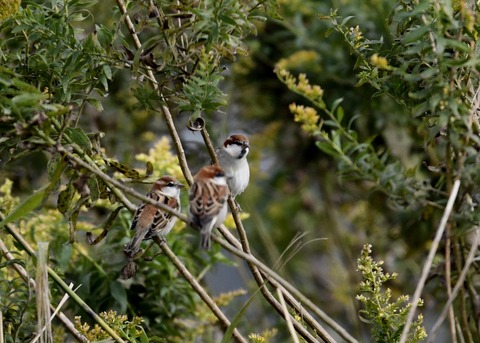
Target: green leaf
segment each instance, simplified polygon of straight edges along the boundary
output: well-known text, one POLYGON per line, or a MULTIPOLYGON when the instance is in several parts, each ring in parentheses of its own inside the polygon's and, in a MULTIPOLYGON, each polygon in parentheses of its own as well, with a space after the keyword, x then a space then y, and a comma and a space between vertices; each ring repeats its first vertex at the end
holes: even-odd
POLYGON ((339 98, 333 102, 331 112, 334 113, 338 106, 339 105, 342 103, 343 99, 344 98, 339 98))
POLYGON ((48 161, 47 166, 48 177, 50 181, 54 180, 59 178, 66 166, 66 162, 64 161, 62 156, 59 153, 55 153, 52 158, 48 161))
POLYGON ((44 197, 44 192, 46 185, 35 192, 26 199, 18 206, 3 219, 0 223, 0 227, 2 228, 6 225, 14 221, 16 221, 26 216, 30 213, 38 208, 41 204, 44 197))
POLYGON ((47 95, 42 93, 23 93, 21 94, 16 96, 12 98, 12 103, 20 107, 26 107, 33 106, 37 105, 47 98, 47 95))
POLYGON ((108 197, 108 189, 105 183, 101 180, 97 180, 97 184, 99 189, 99 197, 102 199, 107 199, 108 197))
POLYGON ((59 194, 57 202, 57 208, 61 213, 65 214, 69 208, 72 200, 75 193, 75 189, 71 181, 67 186, 67 188, 61 192, 59 194))
POLYGON ((136 170, 128 166, 117 161, 111 160, 106 161, 106 163, 115 168, 121 173, 128 177, 129 178, 135 179, 139 179, 141 178, 140 173, 136 170))
POLYGON ((117 281, 114 281, 110 283, 110 292, 113 298, 119 303, 120 307, 120 312, 125 312, 127 308, 127 295, 124 287, 121 283, 117 281))
POLYGON ((149 160, 146 164, 146 177, 148 177, 152 175, 154 170, 153 165, 149 160))
POLYGON ((343 26, 347 24, 347 22, 354 18, 354 16, 348 16, 344 18, 340 24, 340 26, 343 26))
POLYGON ((427 33, 431 30, 428 26, 420 26, 405 34, 402 40, 403 44, 408 44, 416 41, 420 39, 427 33))
POLYGON ((257 288, 240 310, 235 316, 231 322, 224 335, 222 341, 222 343, 227 343, 232 341, 233 333, 233 332, 238 325, 240 321, 244 316, 249 306, 253 301, 257 295, 260 291, 261 288, 257 288))
POLYGON ((65 133, 72 141, 73 142, 77 144, 81 147, 85 149, 91 149, 92 145, 90 140, 84 131, 80 128, 73 128, 69 127, 65 129, 65 133))
POLYGON ((88 177, 87 184, 90 190, 90 199, 92 203, 96 202, 99 198, 100 196, 100 192, 97 180, 98 179, 94 176, 88 177))
POLYGON ((339 123, 341 123, 344 117, 344 112, 343 107, 339 106, 337 110, 337 119, 339 123))
MULTIPOLYGON (((102 104, 100 100, 92 98, 88 98, 87 101, 89 103, 98 111, 100 112, 104 109, 102 104)), ((105 81, 103 84, 105 88, 105 90, 108 90, 108 83, 105 81)), ((104 80, 106 78, 104 76, 103 78, 104 80)))
POLYGON ((316 144, 318 148, 327 154, 332 156, 336 156, 338 155, 337 151, 333 148, 330 142, 323 142, 318 141, 316 144))

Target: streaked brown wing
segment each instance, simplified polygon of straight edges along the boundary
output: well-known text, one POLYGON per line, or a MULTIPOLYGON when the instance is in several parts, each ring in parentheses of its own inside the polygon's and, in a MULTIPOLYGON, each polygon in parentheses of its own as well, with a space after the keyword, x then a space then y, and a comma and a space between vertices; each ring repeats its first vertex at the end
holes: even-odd
MULTIPOLYGON (((166 226, 170 221, 172 217, 172 214, 155 207, 156 211, 152 222, 149 228, 149 230, 144 239, 149 239, 155 235, 161 230, 166 227, 166 226)), ((160 194, 157 201, 161 202, 170 207, 174 209, 179 210, 180 206, 179 202, 175 198, 171 198, 160 194)))
POLYGON ((192 188, 190 196, 191 201, 190 204, 190 211, 193 216, 193 219, 197 225, 202 226, 211 220, 211 218, 215 216, 219 213, 227 199, 228 195, 228 186, 217 185, 212 182, 211 181, 198 181, 192 188), (213 195, 217 193, 221 196, 217 197, 213 195))

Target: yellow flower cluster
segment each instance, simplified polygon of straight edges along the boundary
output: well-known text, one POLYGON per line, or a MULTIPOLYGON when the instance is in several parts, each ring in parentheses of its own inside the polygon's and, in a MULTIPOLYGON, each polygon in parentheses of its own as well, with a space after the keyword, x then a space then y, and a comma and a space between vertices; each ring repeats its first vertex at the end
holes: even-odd
POLYGON ((380 69, 386 70, 390 70, 393 68, 388 64, 388 60, 384 57, 379 56, 376 52, 375 54, 374 54, 370 57, 370 61, 372 65, 380 69))
MULTIPOLYGON (((116 311, 111 310, 109 311, 100 313, 100 317, 110 326, 115 329, 115 331, 119 332, 127 330, 135 329, 135 335, 140 336, 142 332, 139 328, 144 319, 137 317, 133 317, 132 321, 128 321, 128 317, 125 315, 117 315, 116 311)), ((75 316, 75 328, 90 341, 98 341, 107 339, 112 337, 107 333, 96 323, 92 329, 86 322, 82 324, 80 316, 75 316)))
POLYGON ((320 56, 316 51, 312 50, 301 50, 294 53, 288 57, 280 60, 276 65, 281 69, 290 69, 305 68, 306 65, 312 65, 317 67, 318 70, 319 60, 320 56))
POLYGON ((318 125, 320 118, 317 113, 317 112, 314 108, 293 103, 289 107, 290 111, 294 116, 294 121, 302 124, 302 129, 307 133, 311 135, 315 134, 318 130, 318 125))
POLYGON ((349 33, 350 35, 350 39, 353 43, 354 49, 358 49, 361 47, 367 48, 369 44, 364 44, 365 40, 365 38, 360 30, 359 26, 354 27, 350 27, 349 33))
POLYGON ((148 154, 141 153, 135 156, 136 160, 143 162, 152 162, 154 169, 154 175, 160 177, 166 174, 173 176, 178 180, 183 180, 183 174, 179 165, 178 158, 176 155, 172 154, 170 141, 166 137, 162 137, 150 150, 149 148, 148 154))
POLYGON ((7 178, 4 183, 4 184, 0 186, 0 207, 2 208, 3 214, 4 215, 5 215, 9 214, 11 210, 12 210, 20 203, 20 199, 17 197, 13 197, 11 193, 12 188, 13 184, 13 181, 7 178))
POLYGON ((311 85, 310 86, 309 81, 306 77, 304 73, 300 74, 298 80, 297 89, 307 97, 315 100, 320 99, 323 97, 323 90, 320 86, 316 85, 311 85))
POLYGON ((472 11, 469 6, 468 6, 462 1, 454 1, 454 5, 455 7, 455 2, 460 9, 460 12, 464 22, 464 26, 469 32, 476 33, 474 29, 475 29, 475 22, 479 19, 477 14, 472 11))
POLYGON ((247 292, 243 289, 238 289, 233 291, 222 293, 219 295, 213 298, 216 303, 220 306, 225 306, 231 303, 231 301, 239 296, 245 295, 247 292))
POLYGON ((0 20, 4 19, 8 17, 17 12, 21 2, 20 0, 0 0, 0 20))
POLYGON ((273 328, 265 331, 259 334, 257 333, 253 333, 249 334, 248 338, 249 338, 251 343, 268 343, 277 333, 277 329, 273 328))
POLYGON ((310 85, 309 81, 304 73, 299 74, 298 79, 293 76, 289 71, 281 67, 285 64, 284 60, 280 60, 276 66, 275 71, 279 78, 286 84, 288 88, 299 93, 300 93, 312 101, 317 102, 323 103, 322 99, 324 92, 320 86, 316 85, 310 85))

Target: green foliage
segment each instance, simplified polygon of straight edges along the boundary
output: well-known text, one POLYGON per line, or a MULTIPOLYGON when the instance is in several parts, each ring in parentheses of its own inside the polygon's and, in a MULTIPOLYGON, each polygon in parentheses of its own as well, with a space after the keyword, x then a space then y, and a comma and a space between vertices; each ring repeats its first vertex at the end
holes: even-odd
MULTIPOLYGON (((475 110, 478 76, 475 71, 478 55, 475 48, 478 26, 475 22, 473 9, 464 4, 454 9, 450 3, 438 4, 432 1, 415 4, 408 1, 402 2, 394 10, 389 20, 391 46, 380 39, 372 40, 364 37, 358 26, 354 28, 348 26, 351 18, 346 18, 340 22, 335 12, 330 16, 334 29, 342 34, 357 58, 359 85, 368 83, 378 90, 378 94, 386 94, 402 105, 406 106, 413 116, 421 120, 421 124, 418 130, 423 139, 423 146, 430 147, 426 152, 427 165, 431 166, 430 171, 437 171, 437 167, 446 166, 445 181, 461 176, 464 186, 468 189, 477 184, 478 167, 476 162, 479 125, 475 110)), ((448 183, 440 182, 436 188, 448 188, 448 183)))
MULTIPOLYGON (((352 0, 334 4, 329 15, 313 19, 310 7, 306 6, 301 15, 292 16, 284 26, 292 37, 289 43, 300 44, 297 52, 286 43, 275 69, 277 78, 298 96, 289 98, 290 112, 302 127, 301 135, 310 137, 321 153, 318 158, 325 168, 314 177, 306 177, 300 185, 315 187, 315 182, 321 182, 320 190, 328 194, 317 198, 334 207, 335 215, 325 215, 340 223, 330 231, 348 261, 353 248, 366 240, 362 233, 383 235, 377 246, 395 265, 406 270, 401 275, 404 287, 408 288, 409 274, 416 270, 402 260, 405 255, 416 265, 419 260, 412 257, 427 248, 446 202, 454 179, 461 179, 462 188, 447 229, 452 242, 446 241, 445 250, 438 254, 440 277, 447 278, 446 283, 453 284, 448 275, 451 267, 453 281, 460 270, 469 245, 468 232, 476 228, 478 220, 478 135, 480 126, 478 119, 478 4, 461 2, 411 1, 381 1, 356 3, 352 0), (363 224, 353 221, 351 213, 361 210, 358 198, 365 199, 369 204, 361 216, 363 224), (369 218, 383 218, 384 225, 370 225, 369 218), (317 39, 311 32, 326 37, 327 44, 317 39), (339 187, 329 194, 329 183, 339 187), (449 261, 448 256, 454 250, 455 262, 449 261), (331 174, 332 164, 339 178, 331 174), (342 41, 344 49, 340 51, 337 44, 342 41), (335 66, 344 70, 331 72, 335 66), (348 219, 345 224, 343 213, 348 219)), ((466 295, 454 302, 455 318, 461 322, 457 335, 478 337, 478 325, 472 320, 474 304, 466 295)), ((435 291, 445 293, 445 283, 435 282, 435 291)), ((474 282, 464 286, 464 295, 474 286, 474 282)), ((296 1, 290 1, 287 10, 295 9, 296 1)), ((471 268, 469 275, 476 275, 476 268, 471 268)), ((280 137, 289 131, 282 127, 280 137)), ((303 170, 307 158, 298 166, 303 170)))
POLYGON ((3 318, 3 330, 5 337, 5 342, 28 341, 34 337, 33 332, 35 332, 36 322, 36 313, 35 298, 33 297, 29 288, 22 278, 15 274, 13 267, 14 263, 25 266, 25 262, 20 254, 15 254, 17 258, 13 260, 7 261, 0 255, 0 308, 3 318))
MULTIPOLYGON (((375 262, 371 256, 371 245, 367 244, 363 248, 361 254, 357 262, 358 270, 362 275, 362 280, 360 283, 359 294, 356 298, 362 303, 364 308, 360 310, 360 315, 362 320, 371 326, 372 336, 375 342, 393 343, 399 341, 402 331, 412 304, 408 302, 409 297, 404 295, 399 296, 396 301, 392 301, 392 292, 390 288, 384 289, 386 283, 396 278, 396 274, 384 273, 382 267, 383 261, 375 262)), ((427 336, 425 328, 421 325, 424 317, 420 314, 412 325, 408 336, 407 341, 412 343, 423 341, 427 336)), ((418 300, 418 306, 422 306, 424 301, 418 300)))
MULTIPOLYGON (((119 315, 114 311, 110 311, 106 312, 102 312, 99 314, 105 322, 117 332, 121 337, 129 342, 137 343, 138 342, 142 343, 149 342, 149 339, 142 326, 142 319, 138 317, 134 317, 130 322, 126 315, 119 315)), ((108 339, 111 337, 97 324, 92 328, 86 323, 81 324, 81 317, 77 316, 75 319, 75 328, 90 341, 98 341, 108 339)))
POLYGON ((319 149, 333 157, 337 161, 339 174, 345 179, 359 179, 371 181, 373 185, 372 189, 381 191, 388 195, 392 205, 399 209, 422 209, 427 203, 426 197, 434 189, 424 182, 423 175, 416 173, 416 169, 406 168, 387 151, 381 150, 376 150, 372 143, 375 137, 371 137, 363 142, 358 139, 358 132, 352 127, 355 117, 346 122, 344 110, 340 105, 343 99, 337 99, 329 108, 323 98, 324 89, 317 85, 311 85, 305 74, 300 74, 298 79, 284 68, 289 62, 285 60, 281 60, 275 69, 279 79, 287 85, 289 89, 303 96, 327 116, 325 120, 321 119, 314 108, 301 105, 291 104, 290 109, 295 117, 295 121, 301 123, 304 131, 317 138, 316 144, 319 149))

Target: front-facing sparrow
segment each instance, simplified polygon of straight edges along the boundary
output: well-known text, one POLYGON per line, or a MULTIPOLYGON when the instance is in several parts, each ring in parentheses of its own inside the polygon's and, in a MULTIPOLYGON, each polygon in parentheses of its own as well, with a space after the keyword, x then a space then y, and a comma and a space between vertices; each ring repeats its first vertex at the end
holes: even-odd
POLYGON ((250 147, 248 138, 244 135, 240 134, 233 134, 226 139, 222 146, 217 149, 216 152, 219 163, 222 168, 229 177, 227 182, 233 197, 235 197, 243 192, 246 188, 248 186, 250 174, 249 165, 247 159, 250 147))
MULTIPOLYGON (((132 259, 140 249, 140 245, 143 240, 147 240, 158 235, 164 239, 166 235, 170 232, 178 218, 171 214, 151 204, 143 203, 136 211, 130 228, 135 231, 132 241, 124 247, 124 253, 132 259)), ((166 175, 156 180, 147 196, 152 199, 168 206, 175 210, 180 211, 181 207, 180 200, 180 189, 185 186, 178 182, 174 177, 166 175)))
POLYGON ((222 168, 216 165, 212 165, 201 168, 194 178, 194 182, 191 187, 189 195, 189 207, 188 211, 189 217, 192 222, 200 231, 200 246, 205 249, 210 249, 211 245, 211 240, 210 236, 213 228, 217 227, 223 223, 227 214, 227 200, 229 192, 227 184, 227 178, 222 168))

